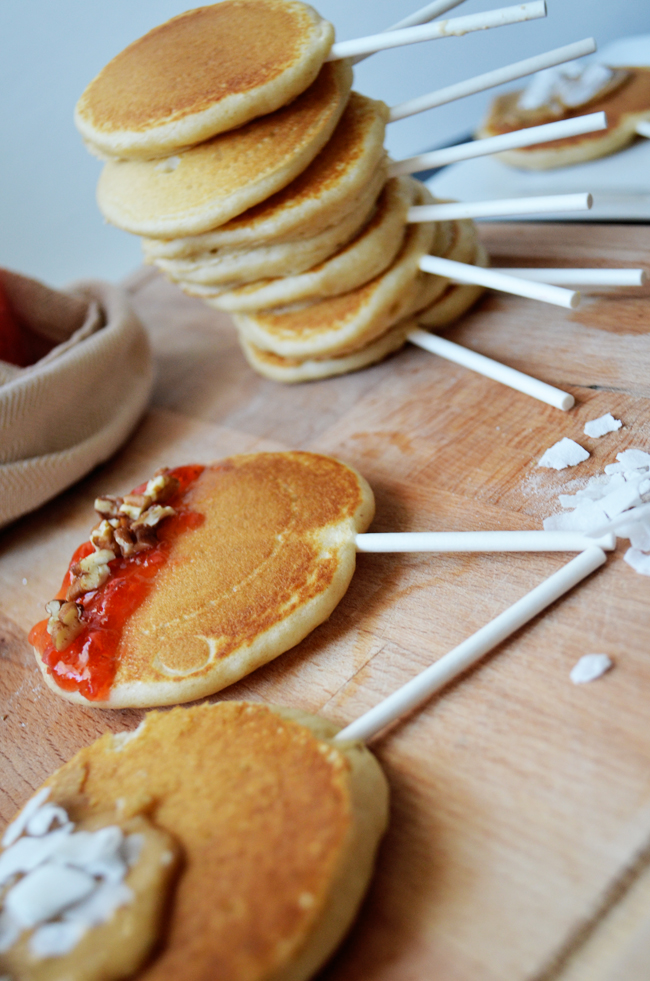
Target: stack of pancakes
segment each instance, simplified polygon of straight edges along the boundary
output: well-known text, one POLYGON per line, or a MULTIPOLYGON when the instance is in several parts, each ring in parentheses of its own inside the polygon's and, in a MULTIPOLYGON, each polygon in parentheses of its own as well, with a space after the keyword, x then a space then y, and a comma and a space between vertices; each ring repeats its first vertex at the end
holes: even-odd
POLYGON ((76 122, 92 152, 107 160, 98 187, 98 204, 108 221, 143 238, 144 256, 187 292, 233 314, 247 359, 263 375, 290 382, 347 372, 379 360, 402 345, 415 322, 439 327, 465 312, 481 291, 475 287, 453 286, 445 279, 420 272, 419 261, 427 253, 485 265, 472 222, 406 224, 408 208, 433 201, 425 186, 409 177, 389 178, 383 142, 388 110, 384 104, 351 91, 352 69, 346 61, 325 62, 334 37, 333 27, 299 0, 225 0, 219 4, 190 11, 163 24, 118 55, 86 89, 76 109, 76 122))

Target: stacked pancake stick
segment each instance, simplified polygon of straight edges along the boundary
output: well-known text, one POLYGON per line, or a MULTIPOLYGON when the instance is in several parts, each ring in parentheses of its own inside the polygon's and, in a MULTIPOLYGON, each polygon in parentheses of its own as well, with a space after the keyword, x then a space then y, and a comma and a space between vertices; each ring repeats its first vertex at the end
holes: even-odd
MULTIPOLYGON (((487 285, 565 305, 577 302, 575 293, 476 268, 488 263, 470 220, 423 215, 422 208, 433 203, 425 187, 404 175, 419 169, 417 159, 386 167, 382 132, 391 115, 384 105, 349 91, 352 76, 343 55, 358 56, 371 50, 543 16, 544 4, 535 3, 391 32, 331 47, 332 29, 305 5, 277 0, 229 1, 177 17, 134 44, 111 62, 87 89, 77 107, 76 121, 92 151, 109 158, 99 183, 98 200, 107 220, 144 237, 145 255, 187 291, 235 315, 246 357, 264 374, 282 381, 297 381, 349 371, 377 361, 410 339, 422 343, 416 320, 429 327, 443 327, 469 307, 487 285), (206 67, 220 63, 215 79, 206 80, 206 67), (465 275, 464 285, 452 286, 449 277, 465 275), (242 81, 241 64, 257 68, 242 81), (173 81, 177 75, 183 79, 180 97, 173 81)), ((464 84, 474 91, 593 50, 591 41, 550 52, 464 84)), ((557 404, 572 398, 505 368, 496 376, 557 404)), ((450 92, 424 97, 417 106, 395 108, 394 119, 459 96, 450 92)), ((407 20, 427 19, 450 7, 449 3, 431 5, 407 20)), ((602 120, 576 120, 562 134, 600 125, 602 120)), ((585 207, 571 195, 557 207, 585 207)), ((529 131, 528 142, 557 137, 529 131)), ((491 368, 483 358, 479 370, 491 368)))
POLYGON ((180 977, 192 981, 214 976, 255 981, 272 978, 305 981, 325 962, 348 930, 370 881, 377 848, 388 821, 388 784, 377 761, 363 744, 415 709, 605 562, 605 552, 593 545, 447 655, 342 730, 325 719, 296 710, 254 703, 223 702, 148 714, 135 732, 104 735, 50 777, 5 832, 0 860, 0 884, 5 885, 0 932, 0 966, 22 981, 46 960, 57 976, 86 981, 135 976, 158 981, 180 977), (161 944, 164 907, 171 911, 161 944))

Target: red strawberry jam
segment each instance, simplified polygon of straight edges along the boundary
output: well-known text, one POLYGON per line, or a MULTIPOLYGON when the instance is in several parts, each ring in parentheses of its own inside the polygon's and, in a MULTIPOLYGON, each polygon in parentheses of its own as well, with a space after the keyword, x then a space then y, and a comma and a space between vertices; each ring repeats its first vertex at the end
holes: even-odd
MULTIPOLYGON (((117 668, 116 654, 125 622, 142 604, 153 588, 156 576, 167 560, 172 546, 178 536, 199 526, 204 520, 202 515, 183 506, 184 495, 204 470, 204 466, 192 465, 169 470, 169 475, 177 479, 180 485, 174 496, 165 503, 175 509, 177 513, 164 519, 158 529, 158 541, 154 547, 126 558, 119 556, 109 563, 111 575, 102 586, 79 597, 76 602, 83 607, 82 620, 85 626, 82 632, 61 652, 56 649, 47 630, 47 619, 40 622, 30 631, 29 642, 38 651, 49 673, 59 687, 66 691, 77 691, 90 701, 102 701, 108 698, 117 668)), ((64 599, 72 579, 72 566, 95 550, 91 542, 85 542, 75 552, 56 599, 64 599)), ((138 494, 144 493, 146 484, 142 484, 131 493, 138 494)))

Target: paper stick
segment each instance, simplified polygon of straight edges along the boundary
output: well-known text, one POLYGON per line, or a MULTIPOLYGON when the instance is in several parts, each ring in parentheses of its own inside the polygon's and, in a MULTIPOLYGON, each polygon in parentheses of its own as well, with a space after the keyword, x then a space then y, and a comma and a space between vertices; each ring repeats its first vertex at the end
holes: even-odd
POLYGON ((498 271, 513 276, 556 285, 603 286, 641 286, 647 284, 648 274, 645 269, 637 268, 620 269, 614 268, 514 268, 499 267, 498 271))
MULTIPOLYGON (((435 1, 416 11, 411 15, 385 29, 383 33, 390 32, 404 28, 427 23, 451 9, 455 8, 466 0, 433 0, 435 1)), ((370 56, 370 54, 364 54, 351 59, 352 64, 357 64, 370 56)))
POLYGON ((582 553, 473 635, 370 710, 335 735, 335 741, 360 740, 367 741, 385 728, 423 705, 431 696, 467 670, 498 645, 544 610, 606 561, 606 554, 599 547, 592 547, 582 553))
POLYGON ((491 268, 485 268, 440 257, 427 255, 421 258, 419 265, 422 270, 463 283, 470 283, 529 298, 571 309, 578 308, 580 301, 579 292, 509 276, 491 268))
MULTIPOLYGON (((582 57, 595 51, 597 46, 594 38, 588 38, 474 77, 404 102, 391 108, 389 114, 388 122, 393 122, 427 110, 514 80, 553 66, 582 57)), ((650 135, 650 125, 647 134, 650 135)))
POLYGON ((592 531, 584 533, 595 540, 596 540, 602 535, 614 533, 620 528, 643 519, 650 516, 650 501, 625 511, 610 521, 604 523, 592 531))
POLYGON ((650 120, 642 120, 637 123, 635 129, 637 134, 646 138, 650 138, 650 120))
POLYGON ((616 538, 612 533, 597 540, 590 536, 574 532, 529 530, 499 531, 378 533, 356 534, 355 543, 358 552, 387 553, 399 552, 404 553, 427 552, 443 553, 458 552, 525 552, 554 551, 581 552, 595 545, 609 551, 616 547, 616 538))
POLYGON ((600 130, 607 129, 606 113, 598 112, 540 125, 525 128, 501 135, 476 140, 466 143, 433 151, 392 163, 389 167, 389 176, 398 176, 432 168, 445 166, 462 160, 538 144, 600 130))
POLYGON ((561 410, 567 411, 573 407, 575 400, 573 396, 539 380, 432 333, 417 328, 408 334, 407 339, 412 343, 430 352, 485 376, 561 410))
POLYGON ((592 195, 587 193, 576 193, 505 199, 497 199, 486 201, 453 202, 430 205, 416 206, 409 208, 406 221, 413 223, 431 221, 452 220, 500 216, 504 217, 513 215, 584 211, 590 210, 593 204, 592 195))
POLYGON ((465 0, 433 0, 435 1, 423 7, 386 29, 388 31, 394 31, 409 27, 428 23, 441 15, 465 2, 465 0))
POLYGON ((394 31, 389 31, 361 38, 334 43, 326 60, 331 61, 358 56, 405 45, 452 36, 461 36, 470 32, 532 20, 546 16, 545 0, 532 0, 532 2, 435 22, 394 31))

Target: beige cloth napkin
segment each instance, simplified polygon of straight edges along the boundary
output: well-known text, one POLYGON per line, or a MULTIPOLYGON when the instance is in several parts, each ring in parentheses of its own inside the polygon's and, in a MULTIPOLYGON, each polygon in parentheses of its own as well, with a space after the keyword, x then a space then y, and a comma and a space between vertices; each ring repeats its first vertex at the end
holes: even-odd
POLYGON ((40 506, 110 456, 123 443, 147 405, 153 378, 151 349, 144 328, 131 308, 123 289, 102 281, 86 281, 74 284, 66 291, 55 291, 34 280, 0 269, 0 282, 16 314, 40 337, 56 344, 45 357, 25 369, 0 361, 0 526, 40 506))

